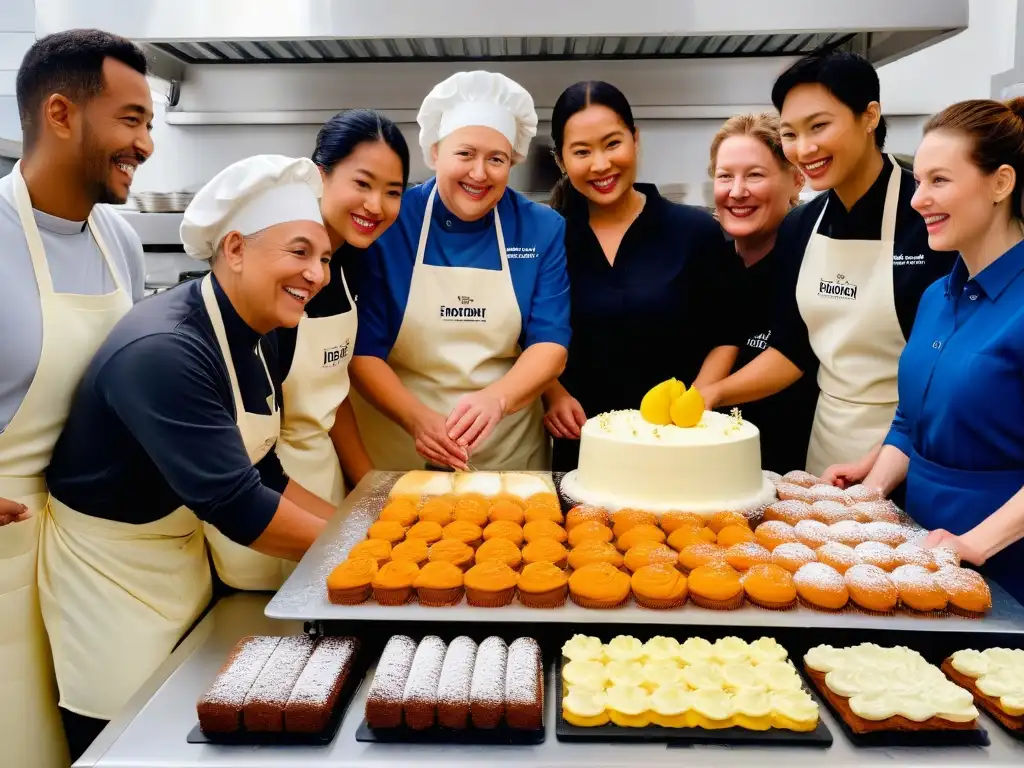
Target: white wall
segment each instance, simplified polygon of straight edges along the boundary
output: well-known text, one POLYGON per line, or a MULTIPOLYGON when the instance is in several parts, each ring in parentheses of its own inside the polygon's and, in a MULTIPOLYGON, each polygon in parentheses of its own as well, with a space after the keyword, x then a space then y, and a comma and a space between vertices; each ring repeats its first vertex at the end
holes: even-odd
POLYGON ((0 0, 0 139, 20 142, 21 134, 15 95, 15 85, 16 73, 24 55, 35 39, 34 31, 35 23, 34 0, 0 0))

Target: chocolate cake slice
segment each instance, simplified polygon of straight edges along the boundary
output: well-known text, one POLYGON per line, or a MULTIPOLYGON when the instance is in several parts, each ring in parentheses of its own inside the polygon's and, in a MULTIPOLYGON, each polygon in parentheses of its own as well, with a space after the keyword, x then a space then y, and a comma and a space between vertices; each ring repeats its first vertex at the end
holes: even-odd
POLYGON ((205 733, 231 733, 241 730, 243 706, 249 691, 280 642, 281 637, 249 636, 240 640, 233 649, 208 690, 197 702, 197 711, 201 730, 205 733))
POLYGON ((284 710, 314 648, 314 639, 305 635, 283 637, 247 694, 243 707, 243 721, 246 729, 255 732, 280 732, 284 730, 284 710))
POLYGON ((321 637, 293 689, 284 710, 284 727, 287 732, 298 733, 322 733, 330 721, 340 693, 352 669, 355 658, 360 646, 359 640, 353 637, 321 637))

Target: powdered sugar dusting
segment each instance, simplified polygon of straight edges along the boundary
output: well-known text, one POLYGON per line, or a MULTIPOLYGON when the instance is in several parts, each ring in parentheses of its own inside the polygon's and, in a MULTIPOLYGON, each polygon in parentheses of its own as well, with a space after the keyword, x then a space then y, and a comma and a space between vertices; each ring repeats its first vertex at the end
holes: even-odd
POLYGON ((978 573, 970 569, 956 566, 943 566, 934 574, 934 578, 941 587, 952 597, 977 589, 988 590, 984 578, 978 573))
POLYGON ((377 665, 375 676, 367 697, 371 701, 380 701, 386 703, 397 703, 402 701, 417 645, 410 637, 402 635, 395 635, 390 638, 377 665))
POLYGON ((291 694, 288 706, 301 705, 322 706, 327 704, 335 688, 338 678, 350 663, 359 646, 359 641, 351 637, 340 637, 326 636, 321 638, 313 652, 291 694))
POLYGON ((798 587, 827 588, 833 588, 845 586, 843 576, 830 566, 819 562, 811 562, 800 567, 794 575, 794 582, 798 587))
POLYGON ((253 685, 245 699, 245 705, 252 703, 285 705, 289 699, 294 687, 313 651, 314 639, 307 635, 283 637, 253 685))
POLYGON ((403 704, 416 703, 423 703, 432 704, 436 702, 438 686, 446 650, 446 644, 437 636, 426 636, 421 641, 415 654, 404 691, 403 704))
POLYGON ((459 636, 451 642, 445 655, 437 692, 438 703, 455 706, 462 705, 469 705, 471 685, 477 653, 477 644, 468 636, 459 636))
POLYGON ((899 588, 930 588, 936 584, 932 573, 922 566, 918 565, 902 565, 893 570, 891 574, 893 580, 899 588))
POLYGON ((471 701, 480 704, 503 704, 504 698, 508 648, 500 637, 493 636, 486 639, 479 645, 471 685, 471 701))
POLYGON ((505 699, 507 704, 533 705, 538 701, 539 675, 541 664, 541 655, 539 646, 535 639, 523 637, 514 641, 508 648, 507 665, 505 684, 505 699))
POLYGON ((282 639, 275 636, 252 636, 239 641, 230 661, 218 674, 210 688, 201 701, 208 704, 229 704, 240 708, 252 686, 282 639))

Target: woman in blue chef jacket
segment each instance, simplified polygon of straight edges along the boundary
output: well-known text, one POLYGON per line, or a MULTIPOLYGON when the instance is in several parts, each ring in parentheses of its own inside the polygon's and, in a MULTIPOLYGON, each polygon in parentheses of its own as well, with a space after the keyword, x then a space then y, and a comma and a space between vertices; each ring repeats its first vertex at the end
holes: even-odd
POLYGON ((951 273, 930 286, 922 296, 914 329, 899 363, 899 407, 885 443, 864 483, 886 493, 906 478, 906 511, 930 532, 925 545, 954 547, 964 560, 978 566, 1020 601, 1024 601, 1024 431, 1024 233, 1022 201, 1024 186, 1024 98, 1005 104, 985 99, 954 104, 930 120, 913 165, 919 185, 912 205, 926 220, 931 249, 960 252, 951 273))
POLYGON ((361 398, 353 398, 360 429, 375 467, 405 471, 429 465, 462 469, 548 469, 550 452, 542 421, 541 393, 564 370, 570 333, 563 219, 551 209, 532 202, 507 187, 511 166, 524 159, 538 123, 531 94, 503 75, 476 71, 458 73, 436 86, 423 102, 418 117, 421 149, 436 177, 404 194, 399 220, 369 249, 360 295, 360 328, 350 374, 361 398))

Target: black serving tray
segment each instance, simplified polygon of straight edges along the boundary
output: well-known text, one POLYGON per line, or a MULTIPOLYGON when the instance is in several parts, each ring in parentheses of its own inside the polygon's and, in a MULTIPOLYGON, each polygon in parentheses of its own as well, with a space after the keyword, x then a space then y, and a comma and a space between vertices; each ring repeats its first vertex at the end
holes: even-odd
POLYGON ((478 729, 471 727, 460 730, 445 728, 438 726, 422 730, 416 730, 403 726, 386 729, 371 729, 364 718, 357 731, 356 742, 465 745, 508 746, 525 746, 542 744, 545 740, 546 732, 543 726, 540 730, 532 731, 514 729, 503 724, 495 729, 478 729))
POLYGON ((566 742, 650 742, 667 743, 671 746, 687 746, 695 744, 708 744, 730 746, 801 746, 827 748, 833 744, 833 736, 821 718, 814 731, 800 732, 778 729, 759 731, 737 727, 713 730, 700 728, 668 728, 656 725, 639 728, 622 727, 610 723, 604 726, 590 727, 575 726, 565 721, 562 715, 563 685, 561 669, 567 661, 563 656, 562 663, 556 671, 556 739, 566 742))

